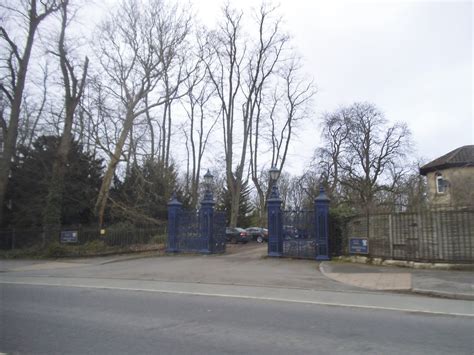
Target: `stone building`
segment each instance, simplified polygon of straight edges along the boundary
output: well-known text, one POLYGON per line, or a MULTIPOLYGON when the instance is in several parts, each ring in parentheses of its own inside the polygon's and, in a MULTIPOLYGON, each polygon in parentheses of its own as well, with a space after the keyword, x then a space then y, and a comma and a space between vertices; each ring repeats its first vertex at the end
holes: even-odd
POLYGON ((446 205, 456 205, 461 206, 470 205, 474 205, 474 145, 467 145, 456 149, 428 163, 420 168, 420 174, 427 177, 428 192, 428 196, 430 204, 435 206, 446 205))

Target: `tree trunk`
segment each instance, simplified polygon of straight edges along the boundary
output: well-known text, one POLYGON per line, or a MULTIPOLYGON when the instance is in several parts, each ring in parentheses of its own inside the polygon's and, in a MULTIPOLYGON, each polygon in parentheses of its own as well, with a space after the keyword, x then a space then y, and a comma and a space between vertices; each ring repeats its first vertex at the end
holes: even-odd
POLYGON ((263 226, 265 225, 265 221, 264 217, 265 215, 266 201, 266 195, 262 189, 259 179, 256 176, 251 178, 257 191, 258 198, 259 202, 259 226, 263 226))
POLYGON ((10 55, 18 61, 18 70, 16 73, 12 67, 12 77, 4 80, 11 80, 13 87, 13 92, 10 98, 11 107, 8 127, 6 130, 6 138, 4 135, 4 149, 2 158, 0 158, 0 226, 5 222, 3 212, 5 202, 5 198, 13 156, 15 156, 18 132, 18 127, 26 76, 36 31, 41 21, 59 8, 55 2, 48 4, 42 3, 42 7, 43 13, 37 14, 37 0, 31 0, 28 12, 24 16, 28 18, 28 33, 22 57, 18 52, 18 47, 13 43, 4 27, 0 26, 3 37, 10 46, 11 50, 10 55))
POLYGON ((132 127, 135 116, 132 110, 128 110, 122 131, 116 146, 115 147, 114 152, 108 165, 105 173, 95 206, 98 219, 99 226, 103 226, 105 210, 109 194, 109 191, 115 171, 120 159, 125 142, 130 131, 132 127))
POLYGON ((27 40, 23 54, 20 62, 12 99, 9 123, 5 138, 4 139, 4 149, 2 158, 0 158, 0 226, 5 222, 4 219, 3 211, 5 203, 5 198, 12 161, 14 157, 16 149, 16 144, 18 133, 18 127, 22 101, 27 71, 36 30, 39 23, 36 18, 36 8, 30 10, 31 15, 27 40))
POLYGON ((66 144, 66 135, 63 135, 59 146, 58 153, 53 166, 52 176, 50 182, 46 202, 46 206, 43 215, 44 243, 45 245, 49 242, 54 242, 58 235, 61 228, 62 221, 61 220, 64 189, 64 178, 66 170, 67 157, 70 147, 70 142, 66 144))
POLYGON ((231 187, 232 191, 231 196, 231 209, 230 222, 230 227, 237 227, 237 223, 239 215, 240 193, 241 184, 239 179, 235 179, 231 187))
POLYGON ((64 105, 66 112, 63 131, 53 166, 52 176, 49 187, 43 219, 43 224, 46 234, 46 238, 50 238, 53 232, 60 230, 61 224, 62 207, 64 188, 64 178, 68 161, 68 156, 70 151, 72 140, 72 129, 75 111, 82 95, 88 70, 88 58, 86 57, 84 63, 82 78, 80 82, 76 78, 73 68, 68 61, 65 45, 66 28, 68 21, 68 0, 64 0, 61 5, 62 19, 61 32, 59 40, 59 51, 60 65, 63 77, 63 81, 65 94, 64 105))
POLYGON ((64 177, 65 175, 67 162, 72 140, 72 124, 74 111, 69 108, 68 111, 64 129, 57 152, 56 158, 53 165, 52 175, 49 186, 47 199, 43 217, 43 227, 47 230, 51 229, 57 231, 61 225, 61 215, 64 186, 64 177))

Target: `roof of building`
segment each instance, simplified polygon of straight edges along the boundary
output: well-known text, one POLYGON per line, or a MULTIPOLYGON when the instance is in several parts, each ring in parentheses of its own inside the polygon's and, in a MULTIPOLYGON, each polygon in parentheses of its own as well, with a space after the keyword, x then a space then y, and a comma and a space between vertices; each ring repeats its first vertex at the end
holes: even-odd
POLYGON ((420 174, 425 175, 430 172, 450 168, 455 167, 474 166, 474 145, 467 145, 458 148, 432 161, 425 165, 420 168, 420 174))

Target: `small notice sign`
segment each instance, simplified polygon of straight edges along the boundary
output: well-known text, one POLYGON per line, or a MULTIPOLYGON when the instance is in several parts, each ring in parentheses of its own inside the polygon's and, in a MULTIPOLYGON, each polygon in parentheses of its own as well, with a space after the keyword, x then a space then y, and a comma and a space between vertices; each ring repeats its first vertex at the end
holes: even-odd
POLYGON ((369 252, 368 239, 366 238, 358 238, 354 237, 349 239, 349 253, 352 254, 368 254, 369 252))
POLYGON ((78 231, 61 231, 60 242, 63 243, 77 243, 78 241, 78 231))

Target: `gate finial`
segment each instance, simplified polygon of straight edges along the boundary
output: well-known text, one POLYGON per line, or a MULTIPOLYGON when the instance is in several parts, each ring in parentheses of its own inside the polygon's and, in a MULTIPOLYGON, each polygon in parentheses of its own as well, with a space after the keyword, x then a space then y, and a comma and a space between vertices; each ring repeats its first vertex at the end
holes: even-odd
POLYGON ((177 196, 176 191, 173 191, 171 198, 168 204, 168 206, 181 206, 182 204, 177 198, 177 196))
POLYGON ((324 202, 329 202, 330 200, 328 196, 326 195, 325 190, 323 186, 320 186, 320 190, 319 195, 315 200, 315 201, 324 202))

